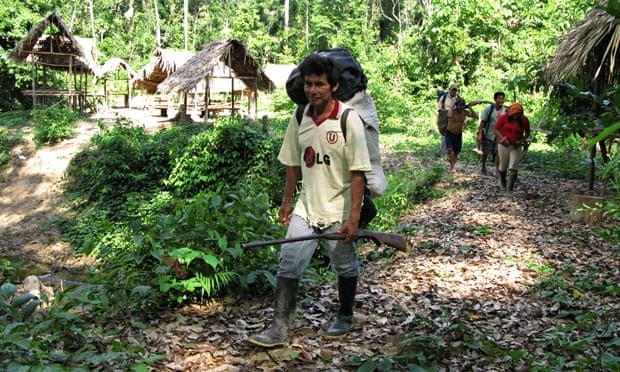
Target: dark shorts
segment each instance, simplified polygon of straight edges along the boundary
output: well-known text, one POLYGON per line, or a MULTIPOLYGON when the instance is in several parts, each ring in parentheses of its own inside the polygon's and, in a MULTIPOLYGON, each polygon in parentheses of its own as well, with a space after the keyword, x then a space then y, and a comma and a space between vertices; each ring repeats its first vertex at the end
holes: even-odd
POLYGON ((497 141, 495 140, 491 140, 486 138, 482 140, 481 145, 481 149, 484 154, 490 154, 494 157, 496 156, 497 152, 497 141))
POLYGON ((462 133, 460 134, 454 134, 448 131, 447 131, 445 135, 447 148, 450 149, 456 154, 460 153, 462 148, 462 133))

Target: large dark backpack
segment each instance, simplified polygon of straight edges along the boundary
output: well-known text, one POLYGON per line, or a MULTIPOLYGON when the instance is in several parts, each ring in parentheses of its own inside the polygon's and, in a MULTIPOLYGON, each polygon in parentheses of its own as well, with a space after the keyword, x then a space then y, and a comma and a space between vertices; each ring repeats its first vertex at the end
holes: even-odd
MULTIPOLYGON (((341 48, 321 50, 315 53, 325 57, 329 57, 333 62, 339 77, 339 88, 333 95, 338 99, 344 102, 348 101, 358 92, 367 89, 367 78, 360 65, 348 49, 341 48)), ((297 66, 289 76, 286 83, 287 94, 296 104, 307 104, 308 100, 304 92, 304 80, 297 66)))

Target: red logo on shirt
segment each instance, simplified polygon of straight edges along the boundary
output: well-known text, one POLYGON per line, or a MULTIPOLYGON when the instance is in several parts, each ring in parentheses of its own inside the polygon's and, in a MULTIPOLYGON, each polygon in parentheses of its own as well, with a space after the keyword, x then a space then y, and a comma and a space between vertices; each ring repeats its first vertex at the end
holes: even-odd
POLYGON ((304 152, 304 161, 307 167, 310 168, 315 165, 315 160, 316 154, 315 150, 311 147, 307 147, 304 152))
POLYGON ((328 131, 326 134, 326 140, 328 144, 334 144, 338 142, 338 138, 339 136, 337 131, 328 131))

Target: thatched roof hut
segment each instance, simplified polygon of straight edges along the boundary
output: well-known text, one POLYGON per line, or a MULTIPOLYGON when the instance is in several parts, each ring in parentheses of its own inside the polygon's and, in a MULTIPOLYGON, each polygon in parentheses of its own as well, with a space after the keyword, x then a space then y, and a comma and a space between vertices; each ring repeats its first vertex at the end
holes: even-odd
POLYGON ((195 53, 187 51, 179 51, 161 48, 157 47, 155 50, 149 63, 136 73, 133 81, 135 86, 144 90, 148 93, 152 94, 157 93, 158 85, 164 81, 182 65, 186 63, 195 53))
POLYGON ((274 82, 275 86, 279 88, 281 87, 285 87, 288 78, 292 71, 296 68, 296 64, 267 64, 264 69, 267 76, 274 82))
POLYGON ((214 77, 214 68, 221 62, 228 66, 236 78, 242 81, 247 87, 253 91, 261 90, 264 91, 272 91, 275 87, 273 83, 267 76, 258 64, 250 55, 246 48, 240 41, 233 39, 214 41, 195 55, 173 73, 158 89, 164 93, 177 92, 189 92, 202 81, 214 77))
POLYGON ((74 36, 55 12, 44 18, 32 28, 26 38, 11 51, 10 55, 15 61, 24 63, 29 62, 39 64, 56 70, 89 72, 95 75, 99 75, 99 67, 96 61, 97 57, 97 52, 92 41, 74 36), (45 32, 52 24, 57 29, 55 33, 46 36, 45 32))
POLYGON ((125 70, 130 79, 133 79, 136 75, 136 73, 127 62, 120 58, 112 58, 103 64, 100 69, 100 74, 98 78, 100 79, 106 75, 113 73, 121 69, 125 70))
MULTIPOLYGON (((589 87, 599 93, 603 88, 620 77, 617 70, 618 58, 617 50, 620 44, 620 28, 615 17, 601 9, 595 8, 586 15, 585 19, 569 32, 563 36, 555 56, 547 66, 546 72, 549 79, 552 83, 556 83, 565 78, 572 76, 580 77, 584 81, 594 85, 589 87)), ((603 6, 608 2, 602 1, 603 6)))

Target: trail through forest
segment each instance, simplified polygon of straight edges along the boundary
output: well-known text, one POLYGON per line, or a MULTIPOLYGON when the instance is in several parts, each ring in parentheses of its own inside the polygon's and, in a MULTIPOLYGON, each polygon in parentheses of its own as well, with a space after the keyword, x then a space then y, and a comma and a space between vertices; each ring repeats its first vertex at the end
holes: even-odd
MULTIPOLYGON (((131 341, 147 345, 150 352, 168 355, 159 368, 173 370, 355 370, 353 362, 395 352, 407 332, 414 337, 411 343, 445 365, 450 365, 460 370, 514 370, 525 365, 525 359, 519 360, 492 350, 526 351, 538 361, 545 355, 542 345, 556 327, 562 325, 571 317, 563 301, 543 296, 535 289, 552 267, 568 270, 566 277, 555 279, 566 286, 571 305, 603 314, 618 314, 620 305, 609 297, 599 297, 596 292, 582 293, 574 285, 576 281, 587 280, 593 283, 618 282, 620 262, 613 246, 593 235, 592 227, 571 222, 566 201, 567 194, 586 188, 585 181, 559 180, 525 172, 519 187, 521 191, 510 198, 500 191, 494 178, 476 175, 473 167, 460 167, 461 172, 453 182, 445 182, 439 186, 457 190, 444 197, 420 205, 402 220, 412 250, 410 254, 397 253, 389 259, 373 246, 365 245, 362 249, 364 260, 358 291, 354 330, 349 337, 336 341, 325 339, 323 333, 337 309, 336 285, 310 286, 301 291, 295 330, 290 347, 270 350, 258 348, 246 342, 247 336, 263 329, 272 317, 271 294, 253 298, 238 298, 212 302, 207 306, 189 306, 154 321, 144 330, 124 330, 131 341), (596 275, 583 277, 595 267, 596 275)), ((586 354, 597 355, 597 344, 587 344, 582 347, 586 354)))
POLYGON ((96 120, 101 120, 108 126, 114 123, 119 114, 144 125, 147 131, 155 131, 170 125, 168 118, 152 116, 141 110, 120 109, 106 111, 78 123, 75 136, 56 145, 36 148, 32 139, 32 129, 28 127, 24 131, 24 142, 12 152, 13 158, 10 167, 0 174, 0 254, 48 265, 54 270, 70 269, 75 270, 81 269, 88 262, 88 258, 83 257, 76 259, 71 248, 60 240, 60 234, 53 221, 60 211, 58 203, 62 191, 58 187, 72 158, 88 144, 92 136, 100 131, 96 120))
MULTIPOLYGON (((537 288, 553 269, 565 270, 566 275, 554 279, 565 287, 571 306, 607 314, 619 314, 620 306, 613 296, 599 296, 596 289, 586 293, 577 289, 579 279, 595 283, 618 282, 620 261, 614 247, 594 234, 593 227, 570 221, 567 200, 569 193, 586 191, 587 183, 582 180, 564 180, 524 171, 516 193, 510 197, 500 191, 493 177, 478 175, 472 166, 459 165, 457 177, 447 176, 438 187, 447 191, 444 197, 420 204, 400 221, 411 248, 410 254, 388 252, 368 244, 360 248, 363 265, 358 292, 354 329, 348 337, 334 341, 322 337, 337 308, 335 285, 304 285, 300 294, 294 333, 290 347, 270 350, 251 346, 246 340, 248 335, 261 331, 272 318, 271 294, 257 294, 250 298, 227 298, 167 311, 143 327, 127 327, 125 323, 111 324, 128 343, 145 347, 148 354, 161 354, 165 357, 155 365, 158 370, 352 370, 358 361, 395 352, 406 333, 414 337, 409 345, 417 345, 443 365, 460 369, 513 370, 525 365, 523 360, 488 350, 526 351, 535 358, 544 358, 544 338, 567 320, 566 303, 554 297, 545 297, 537 288)), ((69 248, 61 242, 52 222, 59 197, 58 184, 69 161, 98 129, 94 121, 86 121, 79 126, 79 136, 55 146, 38 149, 26 145, 20 151, 25 158, 3 178, 0 199, 0 245, 4 254, 24 256, 66 268, 76 264, 69 248)), ((583 344, 585 354, 597 355, 597 344, 583 344)), ((153 130, 167 124, 154 120, 147 127, 153 130)))

